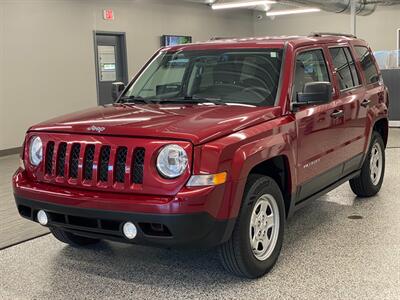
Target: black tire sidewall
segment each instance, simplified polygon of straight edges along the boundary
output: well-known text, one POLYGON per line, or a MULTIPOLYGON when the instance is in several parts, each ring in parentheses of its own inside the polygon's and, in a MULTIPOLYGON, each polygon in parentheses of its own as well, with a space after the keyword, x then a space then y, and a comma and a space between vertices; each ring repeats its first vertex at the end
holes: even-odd
POLYGON ((371 141, 367 156, 365 161, 364 164, 362 172, 366 173, 365 178, 368 182, 368 187, 376 193, 380 190, 383 183, 384 176, 385 170, 385 149, 384 144, 382 138, 379 134, 374 131, 371 138, 371 141), (374 185, 372 182, 371 178, 370 161, 372 153, 371 153, 373 146, 377 143, 378 143, 381 149, 382 155, 382 171, 380 179, 378 183, 379 184, 374 185))
POLYGON ((239 245, 241 246, 240 252, 242 257, 243 263, 242 269, 245 270, 246 275, 253 278, 262 276, 270 270, 275 264, 279 256, 283 241, 285 221, 285 209, 283 197, 279 187, 275 181, 271 178, 266 176, 259 175, 253 177, 249 186, 246 187, 246 193, 245 193, 239 217, 238 230, 239 245), (255 204, 260 197, 265 194, 270 194, 275 198, 279 211, 279 218, 280 222, 278 238, 274 249, 270 257, 263 261, 258 260, 254 255, 250 244, 249 231, 251 215, 255 204))

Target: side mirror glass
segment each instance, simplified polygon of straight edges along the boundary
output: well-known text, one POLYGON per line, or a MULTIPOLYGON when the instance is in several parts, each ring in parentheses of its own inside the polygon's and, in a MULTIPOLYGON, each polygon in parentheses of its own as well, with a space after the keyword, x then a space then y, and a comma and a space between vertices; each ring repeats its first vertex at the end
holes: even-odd
POLYGON ((296 102, 292 104, 296 107, 308 105, 323 104, 330 102, 332 99, 332 84, 329 82, 309 82, 311 83, 306 83, 304 87, 303 92, 298 92, 296 102))
POLYGON ((122 82, 113 82, 112 85, 112 97, 114 101, 116 101, 122 92, 125 88, 125 84, 122 82))

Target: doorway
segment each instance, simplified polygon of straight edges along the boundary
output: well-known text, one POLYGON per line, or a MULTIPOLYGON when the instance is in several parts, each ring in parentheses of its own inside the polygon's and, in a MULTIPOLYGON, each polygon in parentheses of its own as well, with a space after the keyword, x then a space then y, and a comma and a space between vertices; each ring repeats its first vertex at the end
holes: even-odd
POLYGON ((95 31, 94 33, 96 73, 98 105, 104 105, 113 103, 112 92, 112 82, 122 82, 127 85, 128 79, 126 45, 126 40, 125 33, 107 32, 103 32, 95 31))

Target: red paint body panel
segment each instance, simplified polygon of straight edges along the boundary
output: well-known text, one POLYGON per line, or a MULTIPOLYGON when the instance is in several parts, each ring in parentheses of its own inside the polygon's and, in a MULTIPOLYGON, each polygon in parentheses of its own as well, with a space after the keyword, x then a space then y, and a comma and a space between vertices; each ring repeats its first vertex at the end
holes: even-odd
MULTIPOLYGON (((44 165, 42 164, 37 168, 32 167, 29 163, 28 158, 28 148, 25 149, 25 164, 27 167, 28 178, 33 181, 37 181, 52 185, 62 186, 64 188, 75 188, 107 192, 108 191, 139 194, 172 196, 177 194, 186 183, 190 176, 190 167, 192 159, 191 155, 193 147, 191 143, 184 141, 147 139, 141 138, 127 138, 95 135, 91 135, 51 133, 44 132, 39 134, 44 144, 44 153, 46 153, 46 146, 49 141, 54 141, 56 150, 59 143, 64 142, 68 143, 66 161, 65 166, 66 174, 69 174, 69 150, 72 144, 79 142, 82 146, 79 164, 79 175, 77 179, 66 178, 55 176, 54 172, 50 176, 45 174, 44 165), (115 163, 113 159, 115 152, 119 146, 127 146, 128 150, 127 161, 127 165, 130 166, 133 152, 136 147, 143 147, 146 151, 144 163, 144 175, 142 184, 130 184, 131 180, 131 170, 126 167, 125 174, 125 184, 114 182, 111 169, 109 171, 108 182, 98 182, 97 177, 97 172, 93 172, 93 180, 82 180, 82 167, 83 163, 82 159, 86 144, 105 145, 111 145, 111 158, 109 165, 113 167, 115 163), (154 167, 158 152, 164 146, 171 143, 176 144, 184 148, 189 155, 189 161, 188 166, 184 173, 179 177, 175 179, 166 179, 161 176, 154 167)), ((27 141, 33 136, 37 135, 37 132, 32 132, 27 135, 27 141)), ((96 162, 101 147, 96 147, 95 157, 96 162)))
POLYGON ((250 126, 267 121, 278 116, 281 111, 278 107, 268 108, 237 106, 224 106, 168 104, 116 104, 108 106, 103 106, 56 118, 31 127, 30 131, 46 132, 77 133, 95 135, 95 132, 88 132, 87 128, 91 126, 103 127, 106 129, 98 135, 105 135, 131 137, 142 137, 160 139, 186 140, 196 144, 202 144, 250 126))
MULTIPOLYGON (((300 187, 358 155, 364 154, 368 146, 373 126, 378 119, 387 118, 387 91, 381 82, 368 87, 364 77, 362 86, 340 94, 335 72, 328 51, 330 45, 367 45, 364 41, 341 37, 293 37, 289 38, 270 38, 221 41, 163 48, 158 51, 251 48, 285 48, 283 75, 275 107, 224 106, 168 104, 161 105, 121 104, 100 107, 56 118, 31 127, 27 135, 26 142, 33 135, 39 135, 44 141, 89 143, 110 144, 114 152, 118 145, 125 145, 129 149, 138 145, 146 148, 143 185, 116 185, 110 182, 103 186, 84 181, 68 182, 44 176, 44 167, 34 168, 29 165, 27 148, 24 157, 26 171, 18 170, 13 179, 15 194, 31 199, 63 205, 114 211, 169 214, 205 212, 220 220, 235 218, 238 214, 247 177, 252 168, 258 164, 278 156, 284 158, 288 175, 288 193, 294 197, 300 192, 300 187), (321 47, 326 57, 334 91, 334 98, 330 103, 305 107, 296 112, 290 110, 292 84, 296 54, 300 51, 321 47), (155 167, 156 155, 162 146, 171 143, 179 144, 186 149, 189 157, 188 168, 182 176, 172 180, 162 179, 155 167), (187 188, 186 183, 192 174, 212 174, 227 171, 227 183, 215 187, 187 188), (344 117, 333 120, 329 114, 338 109, 344 110, 344 117), (98 133, 87 132, 87 128, 93 125, 105 128, 104 132, 98 133), (371 99, 370 108, 361 108, 360 103, 365 99, 371 99)), ((362 75, 360 62, 356 60, 358 72, 362 75)), ((125 177, 129 179, 129 169, 125 177)))
POLYGON ((49 203, 80 208, 103 210, 121 212, 149 213, 156 214, 181 214, 201 212, 206 212, 217 219, 224 195, 224 190, 230 188, 229 184, 213 187, 196 188, 192 190, 184 188, 176 194, 172 196, 160 195, 143 195, 135 193, 125 193, 96 190, 81 189, 74 187, 62 187, 54 185, 36 182, 29 179, 25 171, 19 169, 13 178, 14 191, 18 196, 34 200, 47 202, 49 203))

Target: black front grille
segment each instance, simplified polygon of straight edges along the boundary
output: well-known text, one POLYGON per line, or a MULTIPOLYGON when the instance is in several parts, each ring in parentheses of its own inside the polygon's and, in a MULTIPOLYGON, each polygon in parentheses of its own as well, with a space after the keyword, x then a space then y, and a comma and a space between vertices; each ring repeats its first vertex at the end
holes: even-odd
POLYGON ((100 155, 99 175, 99 181, 106 182, 108 181, 108 171, 110 156, 111 149, 110 146, 104 146, 101 148, 100 155))
POLYGON ((125 180, 125 172, 126 164, 127 152, 127 148, 125 147, 119 147, 117 150, 115 164, 115 171, 114 169, 115 181, 118 182, 123 183, 125 180))
POLYGON ((85 150, 84 163, 83 176, 85 180, 91 180, 93 176, 93 167, 95 150, 95 146, 93 145, 88 145, 85 150))
POLYGON ((142 184, 143 182, 144 159, 145 157, 145 149, 143 148, 138 148, 134 153, 133 165, 131 177, 132 179, 132 183, 138 184, 142 184))
POLYGON ((66 176, 65 175, 65 163, 67 144, 65 143, 61 143, 58 148, 57 158, 56 169, 56 175, 62 177, 66 176))
POLYGON ((73 144, 71 150, 70 158, 69 171, 69 177, 72 178, 77 178, 78 176, 78 169, 79 163, 80 149, 81 145, 79 144, 73 144))
POLYGON ((49 142, 47 145, 46 151, 45 162, 45 172, 47 175, 51 175, 52 174, 53 164, 54 146, 56 144, 53 142, 49 142))
POLYGON ((144 171, 145 149, 141 147, 116 146, 92 144, 80 143, 74 143, 69 145, 65 142, 57 143, 53 141, 48 141, 45 151, 45 171, 48 180, 50 176, 62 177, 66 179, 78 179, 78 181, 88 181, 84 184, 94 184, 93 179, 97 182, 107 183, 111 178, 113 183, 126 183, 125 189, 132 184, 143 184, 144 171))

